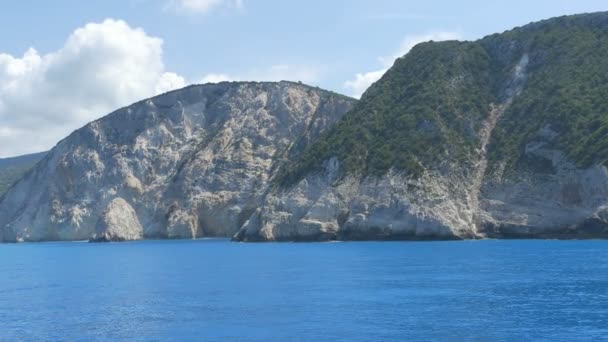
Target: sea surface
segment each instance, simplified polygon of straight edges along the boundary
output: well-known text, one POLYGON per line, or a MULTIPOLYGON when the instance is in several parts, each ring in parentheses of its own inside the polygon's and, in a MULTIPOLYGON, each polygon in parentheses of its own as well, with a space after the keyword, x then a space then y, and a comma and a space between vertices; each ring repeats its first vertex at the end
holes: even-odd
POLYGON ((608 338, 608 241, 514 241, 279 243, 245 244, 220 240, 152 241, 102 244, 72 243, 0 244, 0 341, 384 341, 596 341, 608 338))

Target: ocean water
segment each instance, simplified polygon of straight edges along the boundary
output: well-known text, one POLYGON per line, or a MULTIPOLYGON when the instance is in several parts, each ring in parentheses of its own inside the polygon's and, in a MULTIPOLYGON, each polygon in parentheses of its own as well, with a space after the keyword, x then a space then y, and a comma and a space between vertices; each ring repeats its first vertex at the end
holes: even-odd
POLYGON ((102 244, 74 243, 0 244, 0 341, 352 341, 530 341, 593 341, 608 339, 608 241, 475 241, 453 242, 375 242, 252 244, 232 243, 226 240, 200 240, 196 241, 154 241, 102 244))

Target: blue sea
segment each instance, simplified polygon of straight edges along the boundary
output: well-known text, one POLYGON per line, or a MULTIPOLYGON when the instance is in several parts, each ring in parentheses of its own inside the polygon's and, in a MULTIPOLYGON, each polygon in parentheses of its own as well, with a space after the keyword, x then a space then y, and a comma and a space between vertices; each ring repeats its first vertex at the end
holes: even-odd
POLYGON ((0 341, 403 341, 593 341, 608 339, 608 241, 509 241, 403 242, 283 243, 245 244, 220 239, 188 241, 150 241, 104 244, 72 243, 0 244, 0 341))

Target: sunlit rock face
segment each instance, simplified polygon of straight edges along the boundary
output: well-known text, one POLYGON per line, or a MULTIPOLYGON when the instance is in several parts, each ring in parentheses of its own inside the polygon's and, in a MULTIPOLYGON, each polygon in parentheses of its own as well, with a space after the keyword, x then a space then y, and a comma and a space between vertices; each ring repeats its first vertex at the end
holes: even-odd
POLYGON ((134 240, 138 240, 143 238, 143 229, 137 217, 135 210, 123 199, 119 197, 111 201, 105 209, 96 226, 96 233, 91 240, 95 242, 127 241, 134 240))
POLYGON ((28 173, 0 199, 0 235, 3 241, 83 240, 94 237, 104 240, 129 240, 143 238, 190 238, 208 236, 232 236, 257 207, 275 171, 287 160, 295 157, 348 110, 356 100, 292 82, 266 83, 226 83, 196 85, 148 99, 119 110, 78 130, 57 144, 34 169, 28 173))

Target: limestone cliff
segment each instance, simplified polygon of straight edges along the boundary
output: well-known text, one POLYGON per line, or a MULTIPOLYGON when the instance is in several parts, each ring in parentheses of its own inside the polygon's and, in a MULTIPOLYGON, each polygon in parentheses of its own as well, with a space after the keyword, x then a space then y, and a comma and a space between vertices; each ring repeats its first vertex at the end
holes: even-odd
POLYGON ((128 240, 142 238, 190 238, 206 236, 232 236, 256 207, 267 188, 274 171, 285 161, 295 157, 348 110, 355 103, 353 99, 292 82, 268 83, 227 83, 196 85, 161 95, 119 110, 78 130, 62 141, 0 199, 0 237, 5 241, 81 240, 95 236, 101 240, 128 240))

